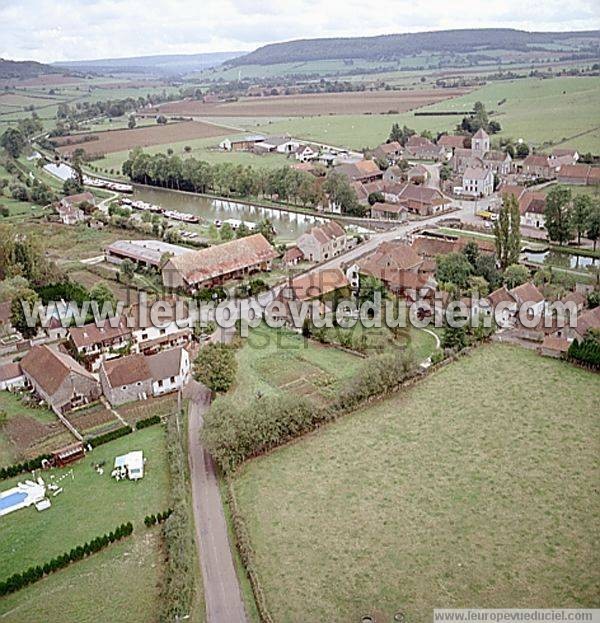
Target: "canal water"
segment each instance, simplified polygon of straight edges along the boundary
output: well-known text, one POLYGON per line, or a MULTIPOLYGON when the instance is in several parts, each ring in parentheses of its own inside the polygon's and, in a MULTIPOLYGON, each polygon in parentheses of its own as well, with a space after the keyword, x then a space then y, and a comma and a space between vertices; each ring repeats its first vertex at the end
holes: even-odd
POLYGON ((295 239, 316 223, 324 222, 324 219, 311 215, 284 211, 239 203, 234 201, 216 199, 162 189, 136 187, 134 189, 133 199, 143 201, 160 206, 167 210, 174 210, 197 215, 204 221, 209 223, 217 220, 224 221, 228 219, 235 219, 247 222, 256 223, 265 217, 270 219, 279 237, 283 239, 295 239))
POLYGON ((588 266, 594 266, 598 267, 600 264, 600 259, 575 254, 557 253, 552 251, 538 252, 533 252, 529 251, 524 254, 528 261, 550 266, 576 270, 586 270, 588 266))

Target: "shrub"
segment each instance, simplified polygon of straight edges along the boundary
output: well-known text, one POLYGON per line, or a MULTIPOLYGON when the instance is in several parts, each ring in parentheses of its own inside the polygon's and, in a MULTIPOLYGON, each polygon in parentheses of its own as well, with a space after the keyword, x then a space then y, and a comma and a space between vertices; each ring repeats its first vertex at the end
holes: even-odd
POLYGON ((220 343, 211 343, 201 349, 195 361, 195 378, 215 392, 224 392, 228 390, 233 383, 235 379, 237 371, 237 362, 233 348, 227 345, 220 343))

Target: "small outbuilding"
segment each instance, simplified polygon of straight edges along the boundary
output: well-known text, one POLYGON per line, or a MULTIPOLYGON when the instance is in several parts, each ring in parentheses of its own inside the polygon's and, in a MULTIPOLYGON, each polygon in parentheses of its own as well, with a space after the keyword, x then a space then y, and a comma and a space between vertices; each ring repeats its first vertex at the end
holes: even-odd
POLYGON ((144 477, 144 464, 143 451, 133 451, 115 458, 113 474, 115 476, 119 479, 126 477, 130 480, 138 480, 144 477))

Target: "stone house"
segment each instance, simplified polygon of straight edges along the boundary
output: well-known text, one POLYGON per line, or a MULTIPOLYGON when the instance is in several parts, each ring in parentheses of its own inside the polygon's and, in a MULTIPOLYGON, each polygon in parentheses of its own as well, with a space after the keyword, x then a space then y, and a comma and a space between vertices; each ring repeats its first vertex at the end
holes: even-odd
POLYGON ((55 411, 62 413, 97 400, 101 394, 101 388, 96 378, 88 371, 70 356, 58 350, 53 349, 46 345, 33 347, 20 362, 21 368, 29 383, 40 397, 55 411))
POLYGON ((100 324, 92 323, 80 327, 74 326, 68 329, 69 340, 81 359, 85 361, 87 367, 93 371, 98 369, 102 360, 117 357, 132 344, 132 331, 127 325, 126 318, 114 319, 105 320, 100 324))
POLYGON ((113 407, 129 402, 146 399, 152 395, 152 375, 146 357, 141 354, 135 354, 112 360, 102 361, 99 371, 100 381, 104 395, 113 407))
POLYGON ((331 220, 326 223, 313 227, 298 238, 297 242, 297 246, 308 261, 315 262, 321 262, 341 253, 346 249, 347 241, 346 231, 336 222, 331 220))

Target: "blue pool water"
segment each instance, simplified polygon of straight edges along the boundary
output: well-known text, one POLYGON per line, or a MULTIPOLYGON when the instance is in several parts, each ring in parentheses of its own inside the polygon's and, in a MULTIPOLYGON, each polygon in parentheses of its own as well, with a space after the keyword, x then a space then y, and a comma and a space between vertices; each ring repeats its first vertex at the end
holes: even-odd
POLYGON ((4 510, 11 507, 21 503, 27 498, 27 492, 18 491, 0 499, 0 510, 4 510))

